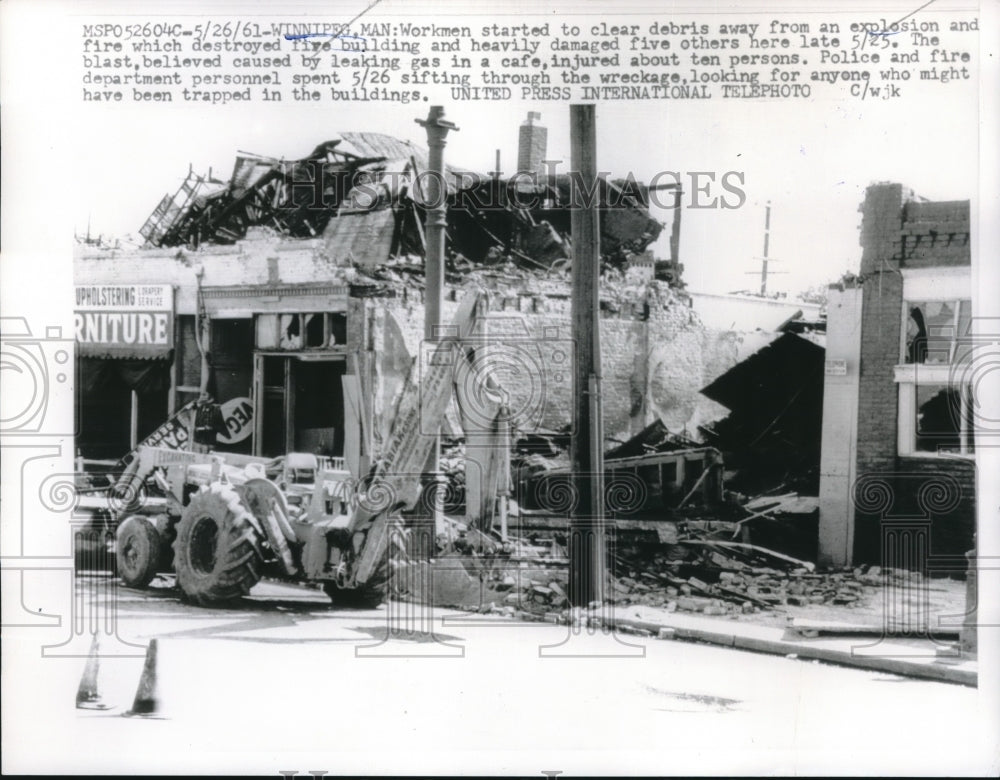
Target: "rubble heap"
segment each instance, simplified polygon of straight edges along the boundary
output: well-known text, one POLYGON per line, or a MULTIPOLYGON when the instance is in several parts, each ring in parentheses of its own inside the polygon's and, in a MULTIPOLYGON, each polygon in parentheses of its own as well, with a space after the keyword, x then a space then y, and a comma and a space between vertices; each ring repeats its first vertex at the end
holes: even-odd
MULTIPOLYGON (((380 133, 347 132, 319 144, 304 158, 289 160, 239 152, 228 180, 189 172, 177 192, 165 195, 139 231, 149 247, 233 244, 259 228, 296 238, 322 238, 336 260, 373 270, 393 261, 398 272, 415 271, 422 275, 428 195, 423 184, 428 174, 428 151, 421 146, 380 133)), ((447 231, 453 271, 464 263, 490 267, 509 264, 541 271, 567 269, 572 257, 570 175, 541 175, 529 183, 523 176, 503 178, 445 165, 444 184, 447 200, 447 231)), ((681 267, 676 258, 676 240, 672 240, 670 261, 658 261, 646 252, 665 227, 649 215, 649 190, 633 180, 613 181, 598 179, 596 195, 601 217, 602 264, 607 268, 631 269, 681 288, 681 267)))
MULTIPOLYGON (((920 573, 870 566, 817 573, 813 565, 758 546, 721 539, 722 533, 686 527, 675 544, 634 543, 615 554, 606 601, 617 606, 640 605, 712 616, 747 614, 789 606, 829 605, 845 607, 866 606, 883 585, 911 586, 920 573)), ((558 534, 503 541, 456 521, 449 521, 449 532, 439 537, 439 556, 432 565, 451 572, 464 570, 468 582, 461 588, 435 594, 436 605, 478 609, 483 612, 540 616, 569 609, 567 541, 558 534)), ((400 596, 422 599, 427 596, 416 593, 396 593, 400 596)))

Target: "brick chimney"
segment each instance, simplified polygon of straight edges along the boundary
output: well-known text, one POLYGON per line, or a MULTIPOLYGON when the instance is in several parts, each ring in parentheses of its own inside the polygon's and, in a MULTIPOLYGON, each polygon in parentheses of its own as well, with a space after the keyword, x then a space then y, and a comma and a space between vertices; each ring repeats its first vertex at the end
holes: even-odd
POLYGON ((547 128, 537 124, 541 117, 540 112, 528 112, 527 118, 521 125, 519 129, 519 144, 517 166, 517 172, 531 172, 544 173, 543 161, 546 155, 547 143, 547 128))

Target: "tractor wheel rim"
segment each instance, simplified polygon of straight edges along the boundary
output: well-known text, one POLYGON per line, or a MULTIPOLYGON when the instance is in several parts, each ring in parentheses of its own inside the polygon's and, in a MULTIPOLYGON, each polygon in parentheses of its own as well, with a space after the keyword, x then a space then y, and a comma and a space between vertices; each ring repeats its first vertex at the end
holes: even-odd
POLYGON ((219 528, 214 519, 210 517, 202 517, 197 520, 191 532, 190 553, 191 567, 200 573, 211 573, 215 567, 219 528))
POLYGON ((133 569, 136 567, 139 555, 135 545, 131 539, 129 539, 124 546, 123 554, 125 564, 128 569, 133 569))

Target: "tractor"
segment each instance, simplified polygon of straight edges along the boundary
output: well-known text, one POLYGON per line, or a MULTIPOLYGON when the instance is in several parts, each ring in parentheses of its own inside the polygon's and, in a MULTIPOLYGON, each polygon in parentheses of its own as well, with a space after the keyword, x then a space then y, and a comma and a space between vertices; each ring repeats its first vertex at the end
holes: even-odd
POLYGON ((472 362, 474 354, 464 341, 473 327, 480 294, 472 291, 461 301, 451 336, 440 339, 419 383, 407 381, 398 404, 384 453, 362 480, 354 480, 339 458, 328 459, 307 453, 291 453, 278 460, 226 453, 196 452, 153 446, 139 446, 125 471, 117 481, 114 492, 137 511, 126 512, 116 531, 117 568, 123 582, 130 587, 144 587, 171 562, 183 597, 202 606, 243 597, 264 576, 291 582, 319 583, 334 603, 371 606, 383 600, 392 565, 405 553, 406 532, 399 511, 414 507, 421 492, 420 478, 435 439, 425 431, 438 428, 454 390, 456 357, 472 362), (149 479, 158 486, 166 501, 142 504, 137 497, 149 479))

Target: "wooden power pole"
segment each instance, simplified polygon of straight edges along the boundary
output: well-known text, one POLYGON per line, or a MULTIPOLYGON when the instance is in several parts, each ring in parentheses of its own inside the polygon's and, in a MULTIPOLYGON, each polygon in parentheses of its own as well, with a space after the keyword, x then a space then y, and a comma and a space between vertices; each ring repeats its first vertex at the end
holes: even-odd
MULTIPOLYGON (((776 259, 769 257, 769 247, 771 206, 770 201, 767 201, 765 211, 765 217, 763 255, 760 259, 761 261, 761 269, 759 273, 761 279, 760 296, 767 297, 767 284, 769 275, 788 273, 785 271, 775 271, 769 269, 769 262, 776 262, 776 259)), ((758 272, 746 272, 755 274, 758 272)))
POLYGON ((603 602, 606 567, 604 524, 603 436, 601 390, 601 358, 599 320, 599 276, 600 246, 597 175, 595 105, 570 105, 571 174, 570 195, 572 248, 571 303, 574 350, 573 397, 573 427, 570 452, 572 473, 577 502, 570 519, 570 557, 569 580, 571 605, 586 606, 592 602, 603 602))

